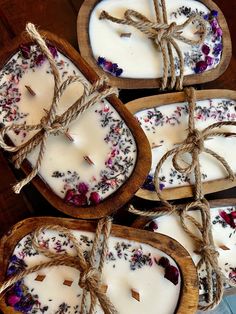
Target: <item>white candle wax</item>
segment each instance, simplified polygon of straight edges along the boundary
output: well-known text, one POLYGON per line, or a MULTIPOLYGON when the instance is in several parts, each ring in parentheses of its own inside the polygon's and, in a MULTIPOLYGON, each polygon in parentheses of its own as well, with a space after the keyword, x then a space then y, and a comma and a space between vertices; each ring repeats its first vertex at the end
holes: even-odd
MULTIPOLYGON (((149 142, 152 147, 152 168, 150 174, 152 179, 157 164, 165 153, 184 141, 187 135, 188 121, 188 103, 178 103, 157 107, 151 109, 143 110, 135 114, 143 129, 148 138, 149 142)), ((235 101, 227 99, 209 99, 211 100, 197 101, 195 112, 195 125, 197 129, 201 130, 214 123, 221 121, 234 121, 236 118, 235 105, 235 101)), ((236 153, 232 148, 236 142, 235 137, 215 137, 205 141, 204 145, 225 158, 234 172, 236 172, 236 165, 235 163, 236 153)), ((194 178, 190 175, 181 174, 174 169, 170 158, 168 158, 164 164, 160 172, 159 177, 163 189, 187 185, 194 182, 194 178)), ((217 160, 207 154, 200 154, 200 160, 203 182, 224 178, 227 176, 225 170, 217 160)), ((221 127, 221 131, 235 132, 235 126, 221 127)), ((190 156, 184 156, 184 162, 192 162, 187 158, 190 156)))
MULTIPOLYGON (((69 125, 68 133, 74 141, 70 141, 63 133, 57 136, 49 136, 46 143, 46 150, 39 173, 41 177, 58 196, 64 198, 68 191, 75 189, 77 194, 76 205, 85 205, 90 202, 89 198, 92 192, 98 193, 95 201, 106 198, 119 188, 131 174, 135 165, 137 152, 135 141, 128 127, 110 103, 105 100, 91 107, 69 125), (80 188, 78 189, 78 184, 83 184, 80 188), (86 160, 91 160, 92 164, 86 160)), ((47 59, 40 65, 36 65, 36 61, 40 53, 35 46, 31 46, 30 58, 24 58, 20 52, 16 53, 7 63, 2 70, 0 76, 0 119, 6 125, 17 123, 37 124, 50 108, 53 95, 54 82, 47 59), (36 95, 34 97, 25 86, 30 86, 36 95)), ((62 113, 82 95, 83 87, 81 83, 72 83, 64 93, 59 103, 58 114, 62 113)), ((82 75, 70 60, 58 52, 56 60, 63 82, 69 75, 82 75)), ((34 131, 29 133, 22 132, 9 132, 10 137, 14 144, 18 145, 25 142, 34 135, 34 131)), ((34 167, 38 156, 39 149, 37 148, 27 157, 30 162, 34 167)))
MULTIPOLYGON (((171 314, 174 312, 178 302, 181 284, 181 279, 179 276, 179 283, 175 285, 164 277, 164 268, 158 265, 154 259, 158 261, 162 256, 167 257, 172 265, 178 268, 174 260, 161 251, 149 245, 139 243, 121 238, 111 237, 108 242, 109 252, 106 259, 102 273, 102 282, 108 287, 106 293, 120 314, 147 313, 152 314, 153 313, 171 314), (131 297, 131 289, 138 291, 140 298, 140 302, 131 297)), ((27 288, 29 293, 34 296, 34 301, 38 300, 40 308, 48 307, 44 313, 57 313, 61 307, 68 307, 69 313, 75 314, 80 307, 82 291, 78 285, 79 275, 79 271, 69 267, 62 266, 42 270, 25 277, 21 286, 24 284, 27 288), (45 279, 41 282, 34 280, 39 275, 46 275, 45 279), (74 281, 70 287, 63 284, 64 280, 74 281)), ((29 267, 49 259, 35 252, 31 245, 31 235, 28 235, 19 242, 13 253, 13 260, 17 257, 19 265, 23 262, 29 267)), ((49 230, 39 236, 40 243, 47 246, 50 250, 58 253, 64 251, 72 255, 76 253, 64 235, 54 231, 49 230)), ((94 234, 89 232, 72 231, 76 238, 78 239, 83 251, 88 253, 91 250, 94 234)), ((95 313, 103 313, 98 305, 95 313)), ((37 308, 37 303, 33 308, 37 308)), ((13 262, 9 265, 15 265, 13 262)))
MULTIPOLYGON (((236 212, 236 206, 230 206, 226 207, 221 207, 211 208, 210 215, 211 213, 212 233, 214 242, 219 255, 218 259, 220 268, 225 276, 231 280, 233 275, 236 281, 236 252, 235 248, 236 244, 236 228, 227 223, 222 217, 222 212, 228 215, 233 212, 236 212)), ((154 230, 156 232, 167 235, 173 238, 181 244, 189 253, 196 265, 201 257, 193 251, 197 249, 193 240, 186 234, 181 225, 180 218, 178 214, 172 214, 174 215, 160 217, 154 220, 156 223, 158 228, 154 230)), ((205 275, 205 271, 204 264, 200 271, 199 269, 200 287, 200 294, 206 293, 205 289, 204 291, 203 279, 205 275)), ((188 213, 193 217, 201 224, 201 215, 198 210, 195 210, 188 213)), ((199 236, 199 233, 190 222, 186 221, 188 228, 197 236, 199 236)))
MULTIPOLYGON (((111 15, 118 18, 124 18, 124 12, 129 9, 135 10, 142 14, 155 23, 155 14, 153 1, 149 0, 121 0, 117 1, 111 0, 103 0, 96 5, 90 17, 89 26, 90 45, 95 59, 102 57, 113 63, 117 63, 119 67, 123 69, 122 77, 129 78, 159 78, 163 76, 163 67, 162 54, 153 43, 150 39, 138 30, 131 26, 117 24, 107 20, 100 20, 99 17, 103 9, 111 15), (121 33, 131 33, 131 37, 121 37, 121 33)), ((191 46, 177 40, 184 57, 184 75, 188 75, 201 72, 200 67, 205 67, 205 65, 197 62, 202 61, 208 64, 204 71, 214 68, 219 64, 221 58, 222 42, 222 31, 218 25, 217 18, 211 15, 209 9, 199 1, 187 0, 166 0, 168 23, 175 22, 180 25, 187 20, 191 14, 199 14, 205 18, 207 22, 207 36, 205 42, 199 46, 191 46)), ((185 28, 182 35, 195 40, 200 36, 194 33, 200 30, 195 25, 191 25, 185 28)), ((179 73, 177 58, 175 61, 177 73, 179 73)), ((174 56, 176 57, 176 53, 173 49, 174 56)), ((213 15, 217 13, 213 12, 213 15)))

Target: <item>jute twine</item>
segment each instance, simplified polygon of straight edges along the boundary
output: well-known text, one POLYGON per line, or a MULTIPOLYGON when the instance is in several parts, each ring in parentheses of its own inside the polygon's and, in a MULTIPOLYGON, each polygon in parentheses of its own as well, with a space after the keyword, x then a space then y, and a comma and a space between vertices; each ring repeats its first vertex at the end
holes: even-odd
POLYGON ((199 45, 203 43, 206 37, 207 31, 206 21, 199 15, 193 15, 182 24, 178 25, 174 22, 168 24, 167 14, 165 0, 161 0, 161 9, 157 0, 153 0, 154 8, 155 8, 156 22, 152 22, 146 17, 140 13, 134 10, 129 10, 125 11, 123 20, 111 16, 108 12, 104 11, 101 12, 100 19, 106 19, 114 23, 132 26, 140 31, 153 41, 156 46, 160 49, 163 57, 163 75, 161 88, 165 90, 168 86, 171 90, 175 87, 178 90, 182 90, 183 86, 184 72, 184 59, 180 48, 176 40, 182 41, 184 43, 190 45, 199 45), (185 27, 196 22, 198 22, 201 29, 201 33, 200 38, 195 40, 186 38, 181 34, 185 27), (175 50, 179 61, 180 71, 179 77, 176 77, 175 62, 173 54, 173 50, 175 50), (168 82, 168 76, 170 72, 170 82, 168 82))
POLYGON ((39 145, 39 153, 36 164, 29 175, 13 187, 14 193, 20 193, 21 189, 35 177, 40 169, 42 161, 46 151, 46 144, 47 138, 51 135, 57 135, 61 133, 65 133, 69 124, 80 116, 83 112, 96 103, 113 94, 117 94, 117 89, 107 87, 107 77, 101 77, 96 83, 91 86, 85 78, 78 76, 71 76, 61 83, 60 75, 55 61, 44 40, 38 32, 33 24, 29 23, 26 27, 26 30, 31 39, 38 44, 42 52, 48 60, 51 68, 54 79, 54 93, 51 106, 48 114, 41 119, 40 123, 35 125, 17 124, 14 123, 8 126, 4 127, 0 130, 0 147, 9 152, 16 153, 13 159, 16 168, 20 168, 23 161, 33 149, 34 150, 39 145), (84 88, 83 95, 70 106, 62 115, 58 116, 57 111, 60 99, 67 88, 70 85, 75 82, 79 82, 83 84, 84 88), (5 134, 12 130, 23 130, 27 132, 34 131, 39 131, 31 139, 24 144, 16 146, 12 146, 7 144, 4 139, 5 134))
POLYGON ((179 213, 182 226, 185 231, 192 239, 196 246, 196 251, 201 257, 197 265, 198 271, 204 264, 207 275, 206 287, 207 295, 206 305, 199 305, 199 309, 206 311, 215 308, 220 302, 222 298, 224 290, 224 282, 233 286, 236 284, 225 278, 220 269, 218 263, 218 253, 215 247, 212 235, 210 208, 208 201, 203 196, 202 177, 199 159, 200 153, 206 153, 217 159, 220 164, 224 167, 230 180, 234 180, 234 175, 233 171, 225 159, 220 155, 204 146, 204 140, 217 136, 231 137, 236 135, 235 133, 221 131, 220 128, 228 125, 236 126, 236 121, 217 122, 207 127, 202 131, 196 130, 195 125, 194 114, 196 102, 196 97, 194 88, 188 88, 184 89, 186 100, 189 104, 189 110, 188 133, 187 138, 177 147, 167 152, 161 159, 157 165, 154 176, 155 189, 158 196, 165 208, 160 211, 144 211, 135 209, 133 206, 130 206, 129 211, 138 215, 152 217, 157 217, 166 214, 179 213), (195 201, 185 205, 174 206, 164 199, 160 190, 159 177, 160 170, 167 159, 172 156, 173 168, 184 174, 194 173, 195 181, 194 191, 195 201), (190 154, 192 161, 190 165, 182 166, 181 163, 184 154, 190 154), (198 209, 201 214, 201 224, 190 214, 192 209, 198 209), (193 232, 191 226, 197 230, 198 237, 193 232))
POLYGON ((86 297, 88 292, 90 295, 90 303, 89 314, 93 314, 95 311, 97 300, 98 300, 105 314, 116 314, 117 312, 113 305, 101 288, 101 275, 108 250, 108 240, 111 230, 112 222, 110 218, 103 218, 98 223, 92 248, 88 261, 85 259, 82 248, 75 237, 70 230, 64 227, 56 225, 49 225, 39 228, 35 231, 33 236, 32 245, 37 252, 51 259, 47 262, 44 262, 27 269, 15 275, 1 284, 0 287, 0 295, 7 291, 7 289, 28 275, 46 268, 57 266, 67 266, 75 268, 80 271, 80 277, 78 283, 83 290, 83 292, 80 309, 80 313, 83 314, 87 313, 86 304, 86 297), (76 256, 72 256, 67 253, 60 254, 51 252, 46 248, 40 245, 39 236, 47 230, 54 231, 65 234, 65 235, 71 243, 76 252, 76 256), (99 264, 98 268, 94 267, 96 263, 95 259, 99 252, 100 256, 99 264))

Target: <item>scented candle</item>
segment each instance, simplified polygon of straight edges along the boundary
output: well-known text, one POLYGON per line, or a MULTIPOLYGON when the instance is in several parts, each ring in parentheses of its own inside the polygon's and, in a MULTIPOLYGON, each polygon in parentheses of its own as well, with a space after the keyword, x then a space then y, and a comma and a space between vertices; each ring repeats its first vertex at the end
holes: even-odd
MULTIPOLYGON (((211 208, 210 212, 211 216, 212 232, 214 242, 219 255, 218 259, 220 268, 226 278, 230 280, 234 284, 236 281, 236 254, 235 250, 236 240, 236 206, 220 206, 211 208)), ((187 249, 196 265, 201 257, 195 252, 196 248, 194 242, 187 233, 183 230, 179 215, 174 213, 174 214, 157 218, 145 227, 153 231, 167 235, 173 238, 182 244, 187 249)), ((204 295, 205 291, 205 271, 203 266, 199 271, 200 295, 204 295)), ((193 217, 201 224, 201 214, 197 209, 188 213, 193 217)), ((191 226, 187 220, 187 226, 195 236, 198 236, 198 232, 191 226)), ((203 296, 201 300, 204 300, 203 296)))
MULTIPOLYGON (((150 245, 113 236, 109 238, 108 247, 108 251, 102 273, 102 282, 106 288, 106 293, 118 312, 122 314, 135 313, 155 313, 170 314, 174 313, 180 297, 181 285, 182 280, 180 275, 180 271, 175 261, 162 251, 150 245), (175 275, 166 273, 162 264, 163 259, 168 261, 175 275)), ((73 314, 78 313, 81 301, 82 291, 78 285, 79 271, 69 267, 63 266, 58 266, 44 269, 27 276, 10 289, 5 296, 6 304, 21 312, 25 313, 27 307, 29 313, 36 311, 40 313, 69 313, 73 314)), ((12 254, 7 272, 9 276, 49 259, 38 253, 32 246, 32 235, 28 234, 18 242, 12 254)), ((57 254, 65 252, 71 255, 75 255, 75 250, 72 244, 63 233, 59 233, 50 229, 43 232, 39 235, 39 241, 40 245, 57 254)), ((93 244, 94 233, 85 231, 71 230, 81 246, 85 256, 88 256, 93 244)), ((101 307, 97 306, 95 313, 102 313, 101 307)))
MULTIPOLYGON (((154 8, 153 1, 145 0, 136 1, 132 0, 109 0, 98 2, 92 11, 89 22, 89 40, 93 56, 104 70, 115 76, 120 76, 124 78, 146 79, 159 78, 163 77, 163 63, 162 54, 148 37, 132 26, 113 23, 110 21, 100 19, 100 15, 103 10, 107 11, 112 16, 120 19, 124 17, 124 12, 129 9, 137 11, 153 22, 156 22, 155 12, 154 8), (115 64, 119 71, 115 71, 111 64, 115 64)), ((218 22, 218 12, 215 10, 210 10, 206 5, 199 1, 187 0, 177 0, 173 2, 172 0, 166 0, 166 5, 168 24, 175 22, 179 25, 183 23, 190 17, 195 14, 200 15, 206 21, 207 33, 205 41, 200 45, 189 45, 181 41, 177 41, 184 58, 184 75, 197 74, 211 70, 217 67, 220 62, 223 48, 222 39, 222 29, 218 22)), ((183 31, 183 36, 189 39, 197 39, 201 33, 201 27, 197 22, 186 27, 183 31)), ((176 74, 179 75, 179 64, 176 52, 173 50, 176 74)))
MULTIPOLYGON (((47 138, 46 149, 40 170, 39 175, 55 194, 69 203, 78 206, 98 203, 112 194, 130 177, 136 164, 137 150, 136 142, 129 128, 118 112, 107 100, 98 102, 88 109, 78 118, 71 123, 65 133, 55 136, 51 135, 47 138)), ((54 86, 54 82, 48 61, 36 45, 32 44, 23 44, 2 68, 0 74, 0 118, 5 127, 14 123, 38 124, 44 116, 48 114, 52 101, 54 86)), ((84 76, 68 57, 58 51, 56 47, 48 43, 48 47, 53 56, 60 74, 62 81, 71 76, 84 76)), ((83 94, 83 85, 76 82, 68 87, 60 100, 57 114, 59 115, 71 106, 83 94)), ((23 144, 36 133, 15 130, 8 133, 12 142, 16 145, 23 144)), ((38 147, 26 157, 34 168, 39 152, 38 147)))
MULTIPOLYGON (((152 169, 143 187, 144 190, 155 191, 153 180, 155 169, 161 158, 166 152, 176 147, 186 139, 188 124, 188 103, 180 102, 182 103, 172 103, 165 105, 151 106, 147 109, 139 111, 137 110, 135 115, 140 124, 147 136, 152 150, 152 169)), ((202 130, 213 123, 227 121, 236 121, 235 107, 236 103, 234 99, 220 98, 212 99, 200 100, 196 102, 195 115, 195 125, 198 130, 202 130)), ((171 188, 181 187, 195 183, 192 175, 179 173, 173 166, 171 158, 168 158, 162 167, 159 177, 161 190, 166 191, 171 188)), ((235 137, 216 137, 208 138, 204 143, 205 147, 210 149, 216 152, 226 160, 234 172, 236 172, 235 160, 236 156, 232 148, 235 143, 235 137)), ((199 155, 201 167, 202 177, 202 181, 205 182, 218 180, 226 177, 225 170, 219 162, 210 155, 203 153, 199 155)), ((223 132, 235 132, 235 126, 224 126, 219 129, 223 132)), ((184 165, 191 163, 190 155, 185 154, 181 160, 184 165)), ((170 194, 166 197, 172 197, 170 194)))

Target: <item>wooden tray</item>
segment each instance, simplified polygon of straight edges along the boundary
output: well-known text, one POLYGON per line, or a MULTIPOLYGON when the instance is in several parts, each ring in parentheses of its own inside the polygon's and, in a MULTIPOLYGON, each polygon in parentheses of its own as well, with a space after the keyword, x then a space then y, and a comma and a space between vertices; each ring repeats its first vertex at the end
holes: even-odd
MULTIPOLYGON (((108 215, 122 207, 136 192, 143 183, 150 168, 151 155, 149 145, 145 135, 135 119, 124 106, 120 100, 115 96, 111 95, 107 99, 126 123, 134 137, 137 147, 137 159, 136 164, 131 175, 125 183, 114 193, 99 204, 92 206, 77 207, 66 204, 60 197, 56 195, 42 179, 38 176, 35 177, 32 182, 43 196, 57 209, 71 216, 86 219, 90 219, 99 218, 108 215)), ((97 81, 99 77, 87 64, 80 56, 76 50, 66 41, 51 33, 47 32, 41 32, 44 38, 45 38, 55 46, 57 47, 60 52, 69 58, 88 80, 89 82, 93 83, 97 81)), ((8 61, 19 49, 20 44, 34 44, 26 36, 24 32, 2 49, 0 53, 0 68, 2 68, 8 61)), ((27 160, 23 162, 22 167, 23 171, 28 175, 31 171, 31 166, 27 160)))
MULTIPOLYGON (((182 314, 190 314, 196 312, 198 301, 198 283, 196 275, 196 270, 190 257, 185 249, 176 241, 170 238, 160 234, 153 235, 153 233, 126 227, 115 225, 112 226, 111 236, 120 237, 131 240, 148 244, 162 251, 175 260, 181 272, 182 284, 178 305, 175 313, 182 314)), ((48 217, 41 217, 37 218, 30 218, 22 221, 15 225, 0 241, 0 282, 4 281, 9 259, 17 243, 25 236, 39 227, 55 224, 71 229, 77 230, 94 232, 96 228, 96 222, 90 221, 80 221, 72 219, 68 219, 48 217)), ((0 303, 0 308, 4 313, 8 314, 17 313, 11 308, 5 305, 4 298, 1 298, 0 303)))
MULTIPOLYGON (((224 73, 228 66, 231 58, 232 52, 232 48, 230 35, 226 20, 222 12, 219 8, 213 1, 209 0, 198 0, 211 10, 215 10, 218 11, 218 20, 219 24, 222 29, 223 33, 223 50, 220 62, 217 67, 208 71, 199 74, 195 74, 189 75, 184 77, 184 82, 183 82, 185 86, 189 85, 200 84, 214 80, 224 73)), ((94 59, 92 51, 90 44, 89 33, 89 22, 90 16, 94 8, 102 0, 85 0, 82 5, 79 12, 77 20, 77 38, 79 45, 80 51, 83 58, 94 68, 97 73, 101 75, 104 71, 97 65, 97 61, 94 59)), ((115 77, 109 74, 108 74, 110 81, 111 85, 114 86, 125 89, 152 88, 159 88, 161 85, 161 78, 153 79, 139 79, 127 78, 115 77)))
MULTIPOLYGON (((133 115, 134 114, 145 109, 153 108, 181 102, 185 102, 184 92, 173 93, 160 95, 141 98, 130 102, 125 105, 133 115)), ((221 90, 218 89, 214 90, 208 90, 196 91, 196 100, 203 100, 217 98, 225 98, 229 99, 236 100, 236 92, 229 90, 221 90)), ((177 199, 186 198, 193 196, 193 189, 191 185, 186 185, 188 186, 183 186, 163 189, 162 193, 164 198, 171 200, 177 199)), ((232 181, 225 178, 216 180, 203 183, 203 193, 207 194, 224 190, 236 186, 236 180, 232 181)), ((135 195, 144 199, 157 201, 158 199, 156 192, 149 191, 145 189, 140 189, 135 195)))

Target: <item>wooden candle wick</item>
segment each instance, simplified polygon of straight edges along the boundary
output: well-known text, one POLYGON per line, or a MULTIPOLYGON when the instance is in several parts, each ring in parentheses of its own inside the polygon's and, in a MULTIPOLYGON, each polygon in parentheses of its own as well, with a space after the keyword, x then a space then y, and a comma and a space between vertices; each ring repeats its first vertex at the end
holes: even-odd
POLYGON ((36 96, 36 94, 30 86, 26 85, 25 86, 25 87, 32 96, 36 96))

